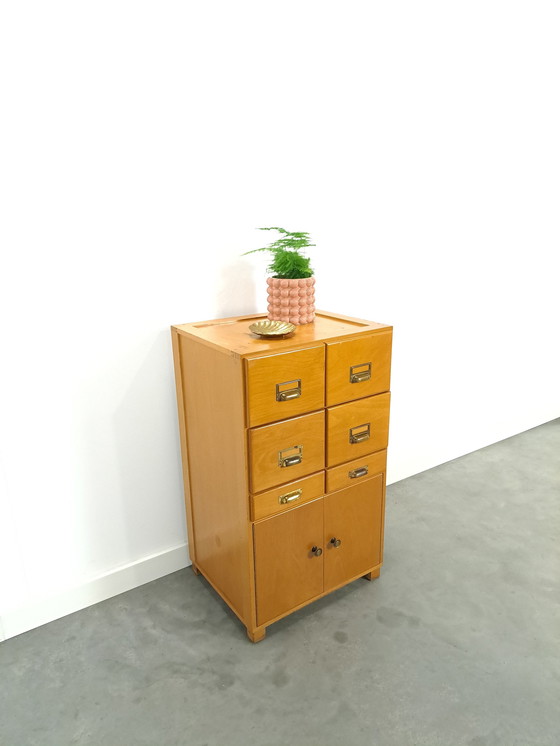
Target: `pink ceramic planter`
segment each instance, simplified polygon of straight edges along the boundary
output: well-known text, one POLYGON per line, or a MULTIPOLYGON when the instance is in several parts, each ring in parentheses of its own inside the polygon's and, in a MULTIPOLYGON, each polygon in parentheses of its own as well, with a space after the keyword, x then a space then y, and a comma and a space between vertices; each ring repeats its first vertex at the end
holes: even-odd
POLYGON ((312 322, 315 317, 315 293, 314 289, 315 281, 314 277, 302 279, 289 279, 267 278, 268 290, 268 320, 288 321, 296 325, 300 325, 312 322))

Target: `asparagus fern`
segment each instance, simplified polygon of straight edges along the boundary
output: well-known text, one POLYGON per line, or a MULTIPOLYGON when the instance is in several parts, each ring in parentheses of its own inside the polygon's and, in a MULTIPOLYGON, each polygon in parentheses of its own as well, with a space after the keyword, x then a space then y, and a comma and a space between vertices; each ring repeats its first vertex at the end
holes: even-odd
POLYGON ((247 252, 244 255, 262 251, 269 251, 273 255, 268 270, 273 277, 283 279, 296 279, 307 278, 313 276, 313 270, 310 266, 310 259, 301 253, 303 249, 316 245, 309 242, 308 232, 290 232, 280 227, 259 228, 265 231, 274 230, 281 234, 279 238, 267 246, 247 252))

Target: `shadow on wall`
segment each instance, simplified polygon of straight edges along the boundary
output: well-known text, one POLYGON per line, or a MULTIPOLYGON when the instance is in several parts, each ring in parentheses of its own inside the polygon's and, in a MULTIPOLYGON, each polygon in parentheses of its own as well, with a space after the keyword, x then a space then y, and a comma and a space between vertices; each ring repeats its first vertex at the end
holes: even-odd
MULTIPOLYGON (((99 568, 100 560, 110 569, 185 542, 185 529, 182 476, 170 331, 166 329, 131 343, 93 382, 80 432, 83 441, 81 475, 83 495, 82 528, 79 544, 82 548, 82 564, 96 573, 106 568, 99 568)), ((222 268, 215 283, 215 317, 257 313, 256 283, 253 277, 254 267, 240 258, 222 268)))
POLYGON ((134 547, 131 552, 133 556, 166 548, 184 539, 183 498, 175 388, 170 333, 167 329, 158 334, 131 381, 127 391, 115 412, 113 420, 115 443, 120 481, 120 493, 124 515, 123 527, 133 534, 129 538, 134 547))
POLYGON ((115 357, 105 371, 93 381, 88 404, 84 411, 79 434, 81 441, 80 488, 82 564, 86 573, 97 574, 181 544, 185 539, 183 495, 175 392, 170 332, 166 329, 127 348, 119 358, 115 357))
MULTIPOLYGON (((235 316, 258 313, 254 269, 246 260, 239 259, 222 268, 217 288, 216 307, 218 319, 230 316, 235 316)), ((266 283, 263 277, 263 288, 266 283)))

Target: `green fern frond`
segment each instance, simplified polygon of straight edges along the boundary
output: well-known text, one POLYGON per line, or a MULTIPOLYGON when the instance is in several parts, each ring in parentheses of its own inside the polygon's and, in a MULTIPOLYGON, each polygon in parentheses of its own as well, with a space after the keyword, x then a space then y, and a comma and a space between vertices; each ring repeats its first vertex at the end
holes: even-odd
POLYGON ((309 234, 305 232, 290 232, 280 227, 259 228, 259 230, 275 230, 283 235, 268 246, 245 252, 243 255, 264 251, 272 252, 273 257, 268 269, 276 278, 289 279, 298 279, 310 277, 314 274, 310 264, 310 259, 300 253, 304 248, 316 246, 309 242, 309 234))

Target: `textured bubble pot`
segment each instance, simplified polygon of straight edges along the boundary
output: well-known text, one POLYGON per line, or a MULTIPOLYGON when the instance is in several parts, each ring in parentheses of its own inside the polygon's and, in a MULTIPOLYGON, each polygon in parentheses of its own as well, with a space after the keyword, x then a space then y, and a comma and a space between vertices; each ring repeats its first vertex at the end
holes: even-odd
POLYGON ((269 320, 285 321, 297 325, 307 324, 313 321, 315 317, 315 277, 300 279, 290 279, 268 278, 268 316, 269 320))

